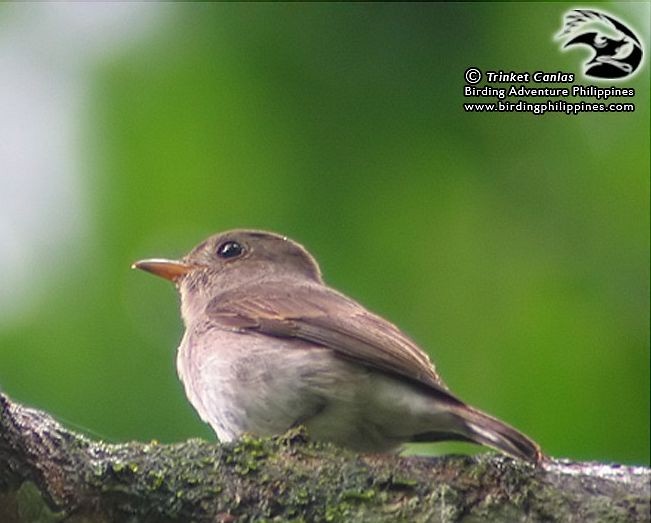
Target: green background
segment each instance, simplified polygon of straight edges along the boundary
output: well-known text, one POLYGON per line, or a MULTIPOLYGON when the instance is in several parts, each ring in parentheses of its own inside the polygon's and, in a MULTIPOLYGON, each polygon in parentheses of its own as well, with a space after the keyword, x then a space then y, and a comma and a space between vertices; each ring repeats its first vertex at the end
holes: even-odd
MULTIPOLYGON (((636 90, 634 114, 471 114, 463 112, 464 69, 575 72, 582 84, 581 63, 590 55, 585 47, 562 53, 553 37, 561 27, 563 14, 575 5, 558 3, 448 4, 156 4, 138 15, 154 19, 141 33, 83 66, 84 91, 73 148, 80 161, 74 180, 84 206, 79 230, 67 241, 26 257, 32 274, 16 292, 27 295, 18 311, 0 310, 0 388, 16 400, 48 410, 70 426, 112 441, 214 437, 188 404, 175 372, 175 350, 182 333, 175 290, 168 283, 128 268, 140 257, 179 257, 210 234, 238 226, 274 230, 300 241, 317 257, 328 282, 399 325, 428 351, 447 384, 462 398, 524 430, 552 456, 649 464, 649 56, 638 75, 616 85, 636 90)), ((649 46, 649 3, 594 4, 626 20, 649 46)), ((44 6, 0 6, 0 35, 17 19, 44 6)), ((421 446, 417 452, 442 452, 447 446, 421 446)), ((52 71, 67 67, 65 60, 52 60, 52 71)), ((5 182, 22 173, 3 168, 5 182)), ((48 213, 38 225, 48 231, 48 213)))

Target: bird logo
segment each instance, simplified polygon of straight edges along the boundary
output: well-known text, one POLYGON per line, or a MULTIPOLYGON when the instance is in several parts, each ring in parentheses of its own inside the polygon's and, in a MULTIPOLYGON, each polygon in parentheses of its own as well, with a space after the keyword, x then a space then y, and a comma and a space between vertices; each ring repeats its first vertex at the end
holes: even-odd
POLYGON ((584 74, 589 77, 604 79, 626 78, 633 74, 640 66, 643 56, 642 44, 633 31, 612 16, 594 10, 580 9, 575 9, 565 14, 564 26, 555 39, 567 39, 562 48, 565 49, 572 45, 583 44, 589 46, 594 50, 594 54, 589 61, 584 64, 584 74), (587 31, 587 26, 594 30, 587 31))

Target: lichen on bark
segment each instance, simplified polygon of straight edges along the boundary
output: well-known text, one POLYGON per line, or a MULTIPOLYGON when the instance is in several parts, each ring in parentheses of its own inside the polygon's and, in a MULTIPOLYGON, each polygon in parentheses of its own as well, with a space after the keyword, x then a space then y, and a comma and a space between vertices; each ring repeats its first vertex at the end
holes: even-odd
POLYGON ((273 438, 244 437, 230 444, 191 440, 173 445, 134 442, 116 445, 93 441, 65 429, 46 413, 24 407, 0 394, 0 522, 139 522, 356 521, 367 522, 592 521, 649 521, 649 508, 651 472, 648 468, 551 460, 539 467, 491 453, 476 456, 404 457, 392 455, 361 455, 326 444, 311 442, 301 429, 273 438))

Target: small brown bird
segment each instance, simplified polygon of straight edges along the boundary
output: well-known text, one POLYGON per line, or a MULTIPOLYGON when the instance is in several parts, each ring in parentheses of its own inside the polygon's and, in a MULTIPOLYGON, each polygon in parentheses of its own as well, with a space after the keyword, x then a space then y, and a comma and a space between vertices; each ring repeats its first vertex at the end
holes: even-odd
POLYGON ((175 282, 181 296, 181 312, 186 329, 178 351, 177 368, 189 399, 204 421, 210 424, 221 441, 231 441, 246 432, 261 435, 280 434, 294 426, 304 424, 312 437, 364 452, 391 451, 406 442, 462 440, 492 447, 512 456, 538 464, 543 458, 537 443, 502 422, 462 402, 448 391, 426 354, 394 325, 364 308, 360 304, 324 284, 317 261, 300 245, 278 234, 249 230, 234 230, 211 236, 179 261, 153 259, 136 262, 133 266, 175 282))

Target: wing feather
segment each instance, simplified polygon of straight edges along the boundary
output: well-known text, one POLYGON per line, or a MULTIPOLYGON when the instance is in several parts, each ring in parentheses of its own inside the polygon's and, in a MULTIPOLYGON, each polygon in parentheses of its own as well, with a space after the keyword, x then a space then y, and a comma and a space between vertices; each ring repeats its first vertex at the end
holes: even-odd
POLYGON ((227 291, 211 300, 206 310, 210 319, 224 328, 247 332, 257 332, 271 336, 295 338, 331 348, 341 356, 363 365, 379 369, 390 374, 397 374, 412 381, 444 393, 452 398, 428 357, 420 348, 394 325, 369 311, 356 302, 323 285, 310 283, 299 285, 280 282, 266 282, 227 291))

